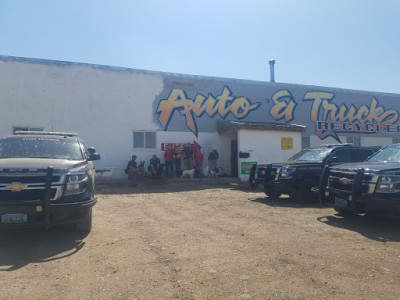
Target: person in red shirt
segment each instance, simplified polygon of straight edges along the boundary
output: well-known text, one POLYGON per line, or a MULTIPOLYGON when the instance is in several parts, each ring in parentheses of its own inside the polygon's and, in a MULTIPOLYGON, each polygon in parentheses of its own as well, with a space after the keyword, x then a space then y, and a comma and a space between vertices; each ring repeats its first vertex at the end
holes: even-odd
POLYGON ((203 176, 203 172, 202 165, 204 160, 204 156, 199 147, 195 150, 194 157, 196 168, 196 175, 197 177, 201 177, 203 176))
POLYGON ((174 150, 172 145, 168 145, 168 147, 164 154, 165 165, 166 169, 166 176, 169 177, 173 177, 174 172, 173 174, 174 155, 174 150))

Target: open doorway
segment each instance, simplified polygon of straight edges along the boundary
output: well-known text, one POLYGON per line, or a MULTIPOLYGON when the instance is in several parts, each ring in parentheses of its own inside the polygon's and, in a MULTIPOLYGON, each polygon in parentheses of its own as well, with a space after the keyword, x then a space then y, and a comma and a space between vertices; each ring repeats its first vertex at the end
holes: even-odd
POLYGON ((234 177, 238 177, 238 141, 236 140, 231 140, 231 176, 234 177))

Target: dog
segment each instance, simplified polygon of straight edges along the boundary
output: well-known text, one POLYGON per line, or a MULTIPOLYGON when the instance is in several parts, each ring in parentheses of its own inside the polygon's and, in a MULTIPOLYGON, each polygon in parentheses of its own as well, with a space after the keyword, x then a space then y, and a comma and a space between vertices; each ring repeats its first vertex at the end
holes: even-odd
POLYGON ((194 178, 195 170, 196 169, 192 169, 190 170, 183 170, 182 172, 181 179, 183 179, 187 178, 188 175, 190 179, 193 179, 194 178))
POLYGON ((213 178, 217 178, 218 176, 222 176, 224 172, 223 173, 223 168, 221 167, 216 168, 211 170, 210 168, 208 171, 208 178, 212 179, 213 178))
POLYGON ((213 178, 217 178, 217 174, 216 170, 208 170, 208 178, 212 179, 213 178))
POLYGON ((221 167, 217 167, 216 173, 217 171, 217 176, 224 176, 225 174, 224 173, 224 169, 221 167))

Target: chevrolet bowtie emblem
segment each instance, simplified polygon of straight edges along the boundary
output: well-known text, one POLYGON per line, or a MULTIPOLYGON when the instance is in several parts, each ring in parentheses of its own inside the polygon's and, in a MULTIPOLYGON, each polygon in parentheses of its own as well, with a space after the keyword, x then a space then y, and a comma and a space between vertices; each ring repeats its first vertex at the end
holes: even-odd
POLYGON ((349 182, 350 181, 346 178, 340 178, 340 180, 339 181, 343 184, 348 184, 349 182))
POLYGON ((17 192, 27 188, 27 187, 28 186, 17 183, 13 183, 13 184, 6 186, 6 189, 10 190, 14 192, 17 192))

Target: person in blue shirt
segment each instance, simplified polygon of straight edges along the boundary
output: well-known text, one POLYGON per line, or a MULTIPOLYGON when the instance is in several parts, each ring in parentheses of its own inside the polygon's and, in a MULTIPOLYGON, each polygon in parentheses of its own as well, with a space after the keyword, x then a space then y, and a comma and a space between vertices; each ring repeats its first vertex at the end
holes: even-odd
POLYGON ((125 170, 125 173, 128 174, 128 178, 129 180, 133 180, 136 179, 138 172, 138 168, 136 160, 137 157, 134 155, 133 155, 130 161, 129 161, 125 170))

